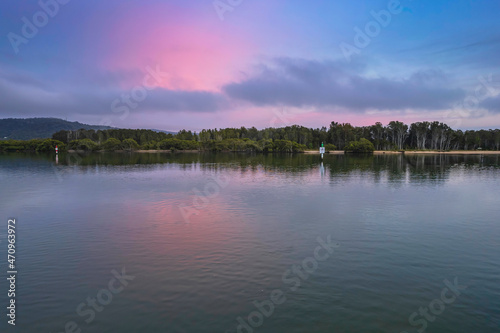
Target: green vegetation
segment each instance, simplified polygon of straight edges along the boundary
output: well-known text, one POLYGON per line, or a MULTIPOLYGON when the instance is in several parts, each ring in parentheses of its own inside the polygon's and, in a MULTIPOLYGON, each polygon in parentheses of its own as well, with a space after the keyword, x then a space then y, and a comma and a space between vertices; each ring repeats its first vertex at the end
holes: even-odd
MULTIPOLYGON (((113 138, 109 138, 103 143, 102 143, 101 147, 103 150, 110 151, 120 150, 122 148, 122 144, 120 140, 113 138)), ((74 140, 77 141, 79 140, 74 140)))
MULTIPOLYGON (((305 151, 309 147, 299 142, 306 140, 297 133, 293 136, 288 129, 270 129, 273 131, 268 133, 252 128, 248 130, 243 127, 239 129, 204 130, 199 134, 190 131, 182 130, 176 135, 148 130, 113 129, 102 131, 87 130, 69 131, 60 131, 54 134, 53 138, 69 144, 69 149, 89 151, 102 150, 108 151, 141 149, 148 150, 194 151, 208 151, 221 152, 225 151, 242 152, 287 152, 292 153, 305 151)), ((307 135, 308 128, 295 126, 293 128, 307 135)), ((335 149, 335 145, 327 144, 328 149, 335 149)))
POLYGON ((79 140, 73 140, 69 142, 68 147, 70 149, 74 150, 93 151, 97 151, 99 148, 99 144, 87 138, 79 140))
POLYGON ((345 152, 358 153, 373 153, 375 149, 373 143, 368 140, 364 138, 359 139, 361 140, 355 141, 351 141, 345 148, 345 152))
POLYGON ((326 151, 333 151, 337 150, 337 147, 333 144, 327 144, 325 145, 324 146, 326 151))
POLYGON ((9 151, 13 152, 18 151, 33 151, 40 152, 51 151, 55 151, 56 144, 61 152, 62 151, 66 150, 66 145, 62 142, 57 140, 49 139, 34 139, 25 141, 21 140, 0 140, 0 151, 9 151))
POLYGON ((182 140, 175 138, 169 138, 162 140, 156 144, 157 145, 150 148, 150 149, 173 150, 196 150, 200 147, 199 146, 198 142, 191 140, 182 140))
POLYGON ((122 145, 121 145, 124 150, 133 151, 133 150, 137 150, 139 147, 138 143, 133 139, 129 139, 131 138, 123 140, 122 145))
MULTIPOLYGON (((409 125, 393 120, 387 126, 377 123, 371 126, 355 127, 348 123, 332 122, 328 128, 308 128, 296 125, 279 128, 268 128, 260 130, 254 128, 232 128, 203 130, 199 133, 183 130, 176 134, 147 130, 118 129, 96 130, 90 129, 62 130, 52 134, 52 139, 65 144, 68 149, 88 151, 131 151, 139 149, 148 150, 186 151, 193 150, 199 151, 268 152, 301 152, 307 150, 317 150, 323 142, 327 151, 339 149, 347 151, 400 150, 500 150, 500 130, 454 130, 444 123, 436 122, 419 122, 409 125)), ((3 140, 0 146, 0 150, 15 150, 37 151, 50 150, 50 143, 38 146, 42 142, 3 140)))

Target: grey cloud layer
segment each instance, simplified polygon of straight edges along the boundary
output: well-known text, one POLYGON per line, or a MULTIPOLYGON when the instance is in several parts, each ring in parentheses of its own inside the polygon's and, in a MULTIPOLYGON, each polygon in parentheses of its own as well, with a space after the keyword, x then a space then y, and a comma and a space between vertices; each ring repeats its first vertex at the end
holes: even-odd
MULTIPOLYGON (((137 106, 129 111, 147 112, 152 111, 167 113, 176 112, 211 112, 231 110, 230 105, 237 100, 244 101, 256 106, 270 106, 281 105, 295 107, 311 106, 320 109, 336 107, 355 112, 363 112, 367 110, 390 110, 419 109, 430 111, 451 108, 463 101, 466 94, 464 90, 452 87, 445 74, 435 70, 419 71, 406 78, 398 79, 383 77, 368 77, 361 74, 367 69, 359 64, 346 65, 332 61, 315 61, 285 58, 278 58, 261 67, 255 74, 242 81, 228 84, 223 87, 221 93, 201 91, 183 91, 158 88, 148 91, 145 100, 136 102, 137 106)), ((110 82, 103 82, 99 84, 93 80, 84 79, 73 85, 46 82, 25 74, 0 72, 0 116, 67 116, 79 114, 94 115, 112 115, 111 105, 116 99, 120 99, 120 105, 126 105, 121 101, 122 95, 130 95, 132 90, 121 90, 116 88, 120 83, 120 77, 111 76, 110 82)), ((499 98, 492 98, 482 102, 481 106, 497 113, 500 109, 499 98)))
POLYGON ((480 105, 482 107, 494 113, 500 113, 500 94, 499 96, 493 97, 488 98, 483 101, 480 105))
MULTIPOLYGON (((99 87, 52 88, 48 85, 44 86, 38 81, 22 75, 7 74, 3 73, 0 77, 0 98, 1 102, 0 115, 17 116, 67 116, 71 114, 105 114, 111 112, 111 104, 116 99, 120 99, 120 105, 125 105, 121 100, 121 95, 131 95, 131 90, 108 89, 99 87)), ((202 91, 176 91, 160 88, 156 88, 147 92, 145 100, 133 102, 138 105, 131 109, 144 110, 152 110, 168 112, 184 111, 201 112, 215 112, 224 106, 226 102, 224 97, 220 94, 202 91)))
POLYGON ((281 58, 274 61, 271 65, 265 66, 257 76, 241 82, 228 84, 223 89, 230 97, 246 101, 260 106, 277 104, 297 107, 308 106, 337 106, 359 111, 363 111, 368 109, 391 110, 410 108, 423 109, 441 109, 449 107, 466 94, 461 89, 449 88, 444 85, 446 79, 443 74, 435 71, 421 72, 416 73, 409 78, 398 80, 386 78, 367 78, 360 75, 343 64, 332 62, 322 62, 281 58))

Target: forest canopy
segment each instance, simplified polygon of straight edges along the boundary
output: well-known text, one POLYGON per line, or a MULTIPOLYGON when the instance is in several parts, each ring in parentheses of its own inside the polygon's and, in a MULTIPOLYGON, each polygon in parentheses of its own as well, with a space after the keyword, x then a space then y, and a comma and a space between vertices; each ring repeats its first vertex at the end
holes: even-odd
POLYGON ((492 150, 500 150, 500 129, 457 131, 440 122, 418 122, 408 125, 398 121, 391 121, 386 127, 379 122, 373 125, 357 127, 347 123, 331 122, 330 127, 310 128, 296 125, 279 128, 267 128, 259 130, 254 127, 244 128, 205 129, 198 133, 186 130, 182 130, 175 134, 139 129, 114 129, 100 130, 86 129, 58 131, 52 135, 52 141, 40 140, 21 141, 7 140, 0 141, 0 150, 50 150, 58 143, 62 149, 93 151, 100 150, 107 151, 126 150, 130 151, 138 149, 155 150, 239 151, 256 152, 299 152, 307 150, 316 150, 323 143, 328 150, 344 150, 352 142, 363 142, 366 147, 366 140, 372 144, 375 150, 473 150, 477 149, 492 150))

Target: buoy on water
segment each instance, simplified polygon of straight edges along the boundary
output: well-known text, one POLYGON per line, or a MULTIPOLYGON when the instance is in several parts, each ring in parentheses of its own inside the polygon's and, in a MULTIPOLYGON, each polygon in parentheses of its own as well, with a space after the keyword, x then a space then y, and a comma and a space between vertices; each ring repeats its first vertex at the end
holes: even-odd
POLYGON ((58 147, 56 144, 55 151, 57 155, 58 153, 58 147))
POLYGON ((320 148, 321 159, 323 159, 323 154, 325 153, 325 149, 323 141, 320 148))

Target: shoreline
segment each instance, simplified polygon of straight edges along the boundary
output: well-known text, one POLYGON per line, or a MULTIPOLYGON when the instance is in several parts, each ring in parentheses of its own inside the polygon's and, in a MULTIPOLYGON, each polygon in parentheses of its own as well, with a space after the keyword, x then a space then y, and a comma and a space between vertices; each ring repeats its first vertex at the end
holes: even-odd
POLYGON ((496 155, 500 154, 500 151, 496 151, 468 150, 457 150, 453 151, 405 151, 404 154, 436 154, 455 155, 496 155))
MULTIPOLYGON (((411 154, 411 155, 415 154, 440 155, 438 154, 453 155, 500 155, 500 151, 492 151, 470 150, 441 151, 379 151, 381 150, 372 152, 375 155, 380 155, 411 154)), ((211 153, 211 151, 187 150, 178 150, 173 152, 170 150, 138 150, 132 151, 120 150, 115 151, 109 151, 112 153, 207 153, 211 153)), ((309 150, 302 152, 297 152, 297 154, 305 154, 320 155, 319 151, 315 150, 309 150)), ((333 151, 328 151, 324 154, 337 155, 343 155, 346 153, 344 151, 337 150, 333 151)), ((84 153, 84 151, 68 150, 67 153, 84 153)), ((239 152, 225 151, 222 153, 246 153, 244 152, 239 152)), ((96 151, 102 153, 107 151, 96 151)))
MULTIPOLYGON (((444 151, 430 151, 432 150, 426 151, 379 151, 381 150, 372 152, 375 155, 381 155, 385 154, 389 155, 394 154, 419 154, 438 155, 442 154, 449 155, 500 155, 500 151, 493 151, 471 150, 466 150, 444 151)), ((324 154, 345 154, 345 151, 329 151, 324 154)), ((305 151, 304 154, 315 154, 320 155, 319 151, 305 151)))

